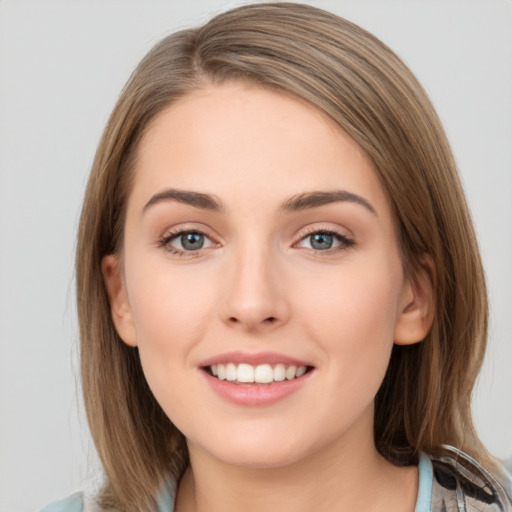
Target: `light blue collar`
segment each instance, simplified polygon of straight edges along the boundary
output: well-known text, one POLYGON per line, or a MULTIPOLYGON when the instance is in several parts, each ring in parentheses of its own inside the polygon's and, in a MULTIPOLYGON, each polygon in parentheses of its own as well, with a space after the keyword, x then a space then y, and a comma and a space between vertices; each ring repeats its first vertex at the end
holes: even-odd
POLYGON ((174 503, 176 492, 176 483, 172 482, 167 484, 160 493, 157 502, 158 509, 154 512, 174 512, 174 503))
POLYGON ((417 501, 414 512, 431 512, 432 493, 433 485, 433 469, 432 464, 429 458, 426 454, 422 453, 421 452, 419 462, 419 484, 417 501))

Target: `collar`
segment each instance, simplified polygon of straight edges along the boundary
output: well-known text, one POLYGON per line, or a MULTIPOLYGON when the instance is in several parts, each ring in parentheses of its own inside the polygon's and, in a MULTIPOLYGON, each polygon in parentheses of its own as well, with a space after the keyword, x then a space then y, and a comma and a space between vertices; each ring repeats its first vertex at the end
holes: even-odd
POLYGON ((446 445, 442 446, 447 454, 438 458, 431 457, 430 461, 432 468, 432 481, 431 504, 430 512, 512 512, 512 503, 502 486, 494 476, 480 464, 471 457, 458 449, 446 445))

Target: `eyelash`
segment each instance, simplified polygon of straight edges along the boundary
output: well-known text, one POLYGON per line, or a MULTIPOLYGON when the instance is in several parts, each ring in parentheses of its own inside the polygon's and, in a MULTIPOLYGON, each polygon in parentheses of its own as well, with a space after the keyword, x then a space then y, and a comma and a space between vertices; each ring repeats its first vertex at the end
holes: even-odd
MULTIPOLYGON (((336 247, 323 250, 311 248, 303 248, 317 255, 338 253, 346 250, 356 244, 354 240, 334 230, 324 229, 315 229, 313 228, 306 231, 294 245, 295 246, 313 235, 319 234, 333 236, 340 244, 336 247)), ((196 234, 201 235, 212 241, 212 245, 216 244, 207 234, 200 230, 186 229, 169 232, 160 238, 157 243, 158 247, 162 248, 168 253, 182 257, 194 257, 198 256, 202 248, 195 251, 191 250, 190 251, 178 249, 170 244, 173 241, 184 234, 196 234)))
MULTIPOLYGON (((174 255, 186 257, 194 257, 198 256, 201 249, 194 251, 188 251, 179 249, 171 245, 171 242, 176 239, 183 235, 188 234, 196 234, 201 235, 208 239, 212 240, 207 234, 200 230, 188 229, 184 229, 180 230, 172 231, 163 236, 158 240, 157 245, 162 248, 167 252, 174 255)), ((214 245, 216 243, 212 241, 214 245)))
POLYGON ((336 239, 340 244, 336 247, 323 250, 311 248, 304 248, 317 255, 322 256, 323 254, 328 255, 336 254, 344 251, 355 245, 355 241, 347 236, 342 234, 337 231, 328 229, 308 228, 305 233, 302 234, 300 239, 295 245, 307 239, 307 238, 317 234, 323 235, 327 235, 331 236, 336 239))

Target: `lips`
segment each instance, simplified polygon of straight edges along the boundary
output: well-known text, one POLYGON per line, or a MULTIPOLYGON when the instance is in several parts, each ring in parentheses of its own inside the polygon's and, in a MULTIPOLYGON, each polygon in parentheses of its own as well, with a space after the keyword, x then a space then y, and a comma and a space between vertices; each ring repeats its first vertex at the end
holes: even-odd
POLYGON ((281 400, 300 389, 313 373, 314 367, 306 362, 273 353, 247 354, 235 352, 215 357, 203 362, 200 367, 210 387, 223 398, 238 405, 251 406, 259 406, 270 405, 281 400))

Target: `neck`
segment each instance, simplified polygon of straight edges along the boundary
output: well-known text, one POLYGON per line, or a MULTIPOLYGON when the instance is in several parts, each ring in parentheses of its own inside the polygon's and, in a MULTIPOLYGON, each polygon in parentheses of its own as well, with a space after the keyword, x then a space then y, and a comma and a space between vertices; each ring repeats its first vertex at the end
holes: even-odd
POLYGON ((373 443, 358 443, 351 439, 341 439, 327 445, 312 454, 279 467, 255 468, 236 465, 226 463, 190 443, 189 447, 191 464, 181 481, 176 502, 176 512, 227 512, 243 510, 247 512, 264 510, 268 512, 304 512, 313 510, 320 512, 364 510, 368 512, 374 511, 413 512, 416 499, 418 480, 417 469, 413 467, 401 468, 392 465, 379 455, 373 443))

